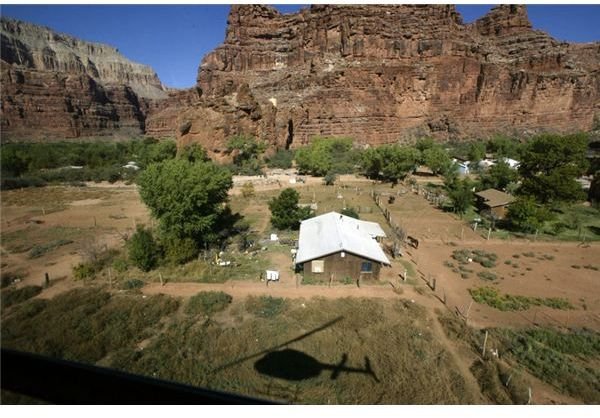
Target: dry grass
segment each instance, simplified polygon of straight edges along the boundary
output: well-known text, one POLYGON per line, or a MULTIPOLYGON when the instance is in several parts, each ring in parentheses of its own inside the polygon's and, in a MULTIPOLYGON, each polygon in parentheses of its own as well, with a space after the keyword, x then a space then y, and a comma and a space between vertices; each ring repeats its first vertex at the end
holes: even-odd
POLYGON ((144 298, 135 294, 111 295, 96 288, 87 288, 60 295, 51 300, 31 300, 15 306, 2 318, 3 346, 86 362, 96 362, 140 374, 286 402, 328 404, 460 404, 474 401, 450 357, 429 330, 430 323, 424 309, 413 303, 396 300, 360 299, 351 298, 331 301, 323 299, 270 301, 235 300, 226 310, 207 317, 201 312, 183 315, 177 311, 177 300, 162 296, 144 298), (278 356, 277 377, 261 366, 270 356, 278 356), (299 365, 281 358, 292 354, 309 363, 299 365), (254 308, 259 305, 271 309, 272 316, 254 308), (137 345, 142 341, 149 341, 142 351, 137 345), (303 376, 299 379, 293 379, 299 373, 303 376))
POLYGON ((449 357, 427 328, 428 323, 423 309, 409 302, 357 299, 343 299, 332 301, 317 298, 309 300, 290 300, 280 304, 275 301, 267 305, 277 304, 278 313, 273 315, 255 314, 256 301, 235 301, 229 311, 211 320, 202 321, 192 318, 176 322, 159 338, 142 352, 122 351, 114 359, 113 365, 134 372, 202 386, 294 403, 341 404, 447 404, 472 402, 473 398, 465 390, 464 382, 449 357), (278 374, 289 374, 288 379, 257 372, 261 362, 267 361, 269 353, 281 356, 280 360, 293 353, 309 356, 313 360, 302 368, 302 373, 314 373, 297 381, 291 378, 301 371, 290 362, 282 361, 277 364, 278 374), (358 371, 342 371, 333 380, 334 368, 347 356, 346 366, 358 371), (360 372, 368 369, 367 362, 374 374, 360 372), (225 319, 234 326, 220 325, 225 319), (279 345, 292 340, 297 340, 285 346, 279 345))

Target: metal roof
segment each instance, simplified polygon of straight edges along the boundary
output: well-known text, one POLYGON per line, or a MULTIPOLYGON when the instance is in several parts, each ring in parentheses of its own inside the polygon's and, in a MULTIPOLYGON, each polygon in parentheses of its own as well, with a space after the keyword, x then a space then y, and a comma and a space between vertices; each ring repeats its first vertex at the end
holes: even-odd
POLYGON ((358 220, 335 212, 331 212, 300 222, 299 247, 296 257, 296 263, 298 264, 341 251, 345 251, 365 258, 387 264, 391 264, 374 237, 385 235, 378 223, 358 220))

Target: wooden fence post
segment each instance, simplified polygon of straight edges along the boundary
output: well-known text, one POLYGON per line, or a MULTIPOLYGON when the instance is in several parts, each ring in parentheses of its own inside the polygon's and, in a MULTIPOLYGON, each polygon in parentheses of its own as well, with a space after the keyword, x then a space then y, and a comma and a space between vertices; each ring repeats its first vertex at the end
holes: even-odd
POLYGON ((482 357, 485 358, 485 352, 488 336, 488 331, 486 330, 483 344, 482 353, 482 357))

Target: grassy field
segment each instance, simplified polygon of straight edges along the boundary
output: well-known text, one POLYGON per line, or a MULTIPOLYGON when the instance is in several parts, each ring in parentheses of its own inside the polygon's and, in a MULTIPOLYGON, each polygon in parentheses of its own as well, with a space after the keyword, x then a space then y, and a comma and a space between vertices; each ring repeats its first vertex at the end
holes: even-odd
POLYGON ((183 305, 178 300, 163 296, 143 298, 134 292, 115 295, 95 288, 85 288, 60 295, 51 300, 34 299, 13 305, 2 317, 2 346, 113 367, 144 375, 286 402, 328 404, 460 404, 474 401, 449 355, 432 335, 424 309, 413 303, 397 300, 342 299, 331 301, 322 299, 298 300, 258 297, 232 301, 224 295, 204 295, 183 305))
POLYGON ((483 393, 494 403, 525 403, 528 397, 527 392, 532 383, 526 375, 530 374, 553 387, 558 391, 589 404, 598 404, 600 400, 600 375, 598 366, 600 357, 600 334, 586 329, 571 329, 567 331, 548 327, 517 329, 494 328, 483 330, 476 330, 465 325, 463 321, 452 315, 445 313, 439 316, 441 322, 447 335, 458 344, 480 353, 486 330, 488 334, 487 346, 497 349, 500 356, 496 357, 488 354, 484 360, 480 358, 474 362, 471 370, 478 380, 483 393))

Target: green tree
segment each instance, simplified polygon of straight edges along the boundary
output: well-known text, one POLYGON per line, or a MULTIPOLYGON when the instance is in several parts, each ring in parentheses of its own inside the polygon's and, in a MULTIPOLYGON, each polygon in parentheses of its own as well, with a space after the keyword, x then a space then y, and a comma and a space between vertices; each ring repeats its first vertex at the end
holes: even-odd
POLYGON ((467 158, 472 162, 479 162, 485 158, 486 150, 486 145, 481 142, 474 142, 469 144, 469 148, 467 154, 467 158))
POLYGON ((160 252, 157 244, 150 229, 147 229, 140 225, 138 225, 136 231, 127 242, 128 255, 131 262, 141 270, 145 272, 149 271, 155 267, 158 261, 160 252))
POLYGON ((583 200, 585 196, 581 187, 575 179, 587 171, 588 163, 586 158, 587 144, 587 136, 583 134, 578 134, 562 136, 551 134, 539 135, 526 145, 519 168, 519 172, 523 179, 519 192, 520 194, 533 197, 539 202, 543 203, 556 202, 571 202, 583 200))
POLYGON ((219 222, 226 211, 225 203, 228 195, 228 191, 232 186, 232 175, 226 168, 216 165, 211 162, 200 162, 192 163, 183 159, 173 159, 151 165, 138 176, 141 198, 150 209, 152 215, 157 218, 164 233, 180 238, 192 238, 199 242, 210 242, 214 240, 220 227, 219 222))
POLYGON ((523 146, 521 144, 517 139, 511 138, 505 136, 499 135, 488 141, 487 148, 489 152, 493 153, 496 158, 506 157, 507 158, 520 159, 523 146))
POLYGON ((3 176, 20 176, 28 171, 28 162, 24 155, 19 150, 16 146, 9 146, 13 144, 3 144, 0 151, 1 164, 0 162, 1 171, 3 176))
POLYGON ((140 163, 144 166, 154 163, 160 162, 165 160, 174 158, 176 156, 177 150, 175 141, 171 140, 166 140, 158 142, 147 144, 147 146, 143 148, 142 152, 140 156, 140 163))
POLYGON ((270 157, 266 159, 267 166, 273 168, 277 168, 288 169, 292 167, 292 163, 294 158, 294 153, 292 150, 278 149, 275 154, 270 157))
POLYGON ((488 171, 481 176, 481 182, 484 189, 492 188, 501 190, 505 190, 510 183, 515 183, 518 179, 518 172, 510 167, 506 162, 500 161, 489 169, 488 171))
POLYGON ((421 152, 423 152, 428 149, 432 148, 436 145, 435 141, 431 138, 422 138, 416 141, 415 147, 421 152))
POLYGON ((382 154, 380 150, 381 147, 377 148, 370 147, 364 151, 361 155, 361 165, 363 174, 368 178, 375 179, 380 178, 382 170, 383 165, 382 154))
POLYGON ((593 207, 600 208, 600 171, 597 171, 594 175, 593 180, 592 180, 588 194, 588 199, 591 203, 593 207))
POLYGON ((473 183, 467 179, 457 180, 453 183, 452 188, 448 191, 448 195, 453 209, 456 213, 458 213, 462 216, 469 208, 473 203, 474 198, 473 189, 473 183))
POLYGON ((378 147, 381 154, 382 168, 382 175, 384 179, 395 183, 399 180, 403 179, 417 167, 420 157, 420 153, 416 148, 407 146, 403 147, 396 145, 378 147))
POLYGON ((452 166, 452 161, 448 153, 440 146, 436 145, 423 151, 422 159, 425 165, 426 165, 432 170, 434 174, 444 174, 450 170, 452 166))
POLYGON ((198 243, 193 238, 180 238, 173 236, 165 236, 161 238, 161 243, 164 250, 164 257, 168 263, 176 265, 183 264, 194 259, 198 255, 199 251, 198 243))
POLYGON ((177 154, 178 158, 186 160, 193 163, 196 162, 206 162, 210 160, 206 151, 200 144, 188 144, 187 146, 181 147, 177 154))
POLYGON ((353 149, 353 142, 351 138, 321 138, 317 137, 312 140, 309 146, 301 148, 296 151, 295 158, 298 168, 301 173, 308 173, 317 176, 323 176, 330 172, 337 174, 349 173, 353 171, 355 166, 359 161, 359 155, 357 151, 353 149))
POLYGON ((510 204, 508 210, 507 217, 515 229, 525 232, 533 232, 542 227, 544 222, 551 219, 551 214, 544 206, 537 204, 533 198, 525 196, 524 197, 520 197, 510 204))
POLYGON ((233 172, 237 174, 250 175, 254 175, 261 174, 262 164, 258 157, 266 150, 266 144, 263 142, 258 140, 251 136, 243 135, 237 135, 228 139, 227 144, 227 150, 233 157, 233 172))
POLYGON ((312 213, 310 209, 305 207, 301 208, 298 205, 299 199, 299 195, 297 191, 291 188, 287 188, 282 191, 278 197, 272 199, 269 203, 269 208, 271 212, 271 222, 274 227, 281 230, 286 229, 298 229, 301 221, 312 216, 312 213))
POLYGON ((347 216, 357 219, 359 219, 359 215, 357 211, 353 208, 352 207, 349 207, 342 209, 341 214, 347 216))

